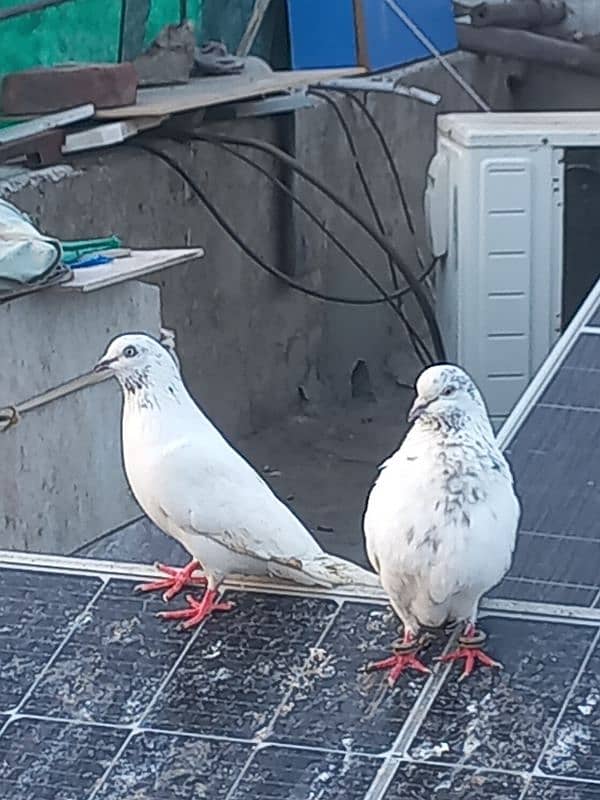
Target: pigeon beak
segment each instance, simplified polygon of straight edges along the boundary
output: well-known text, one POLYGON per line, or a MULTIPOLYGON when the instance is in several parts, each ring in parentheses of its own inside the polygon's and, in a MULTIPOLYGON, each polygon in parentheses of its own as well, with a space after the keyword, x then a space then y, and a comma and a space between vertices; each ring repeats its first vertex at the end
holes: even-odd
POLYGON ((94 373, 101 373, 110 370, 111 366, 117 359, 116 357, 114 358, 104 358, 98 361, 94 367, 93 370, 94 373))
POLYGON ((411 424, 421 417, 428 405, 428 403, 417 397, 412 406, 408 414, 407 420, 411 424))

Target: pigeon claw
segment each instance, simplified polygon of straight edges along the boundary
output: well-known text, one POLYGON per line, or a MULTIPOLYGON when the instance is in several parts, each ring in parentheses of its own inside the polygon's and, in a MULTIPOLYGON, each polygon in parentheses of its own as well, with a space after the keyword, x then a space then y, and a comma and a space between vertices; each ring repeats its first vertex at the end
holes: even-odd
POLYGON ((383 670, 389 670, 389 674, 387 678, 388 684, 392 687, 395 685, 402 673, 408 669, 412 669, 429 675, 432 671, 417 658, 415 652, 406 652, 404 653, 398 653, 381 661, 373 662, 366 667, 367 672, 383 670))
POLYGON ((452 662, 464 660, 464 668, 458 681, 462 681, 471 675, 477 663, 485 667, 502 669, 503 665, 499 662, 494 660, 489 656, 480 648, 466 645, 461 645, 456 650, 437 659, 442 662, 452 662))
POLYGON ((196 560, 191 560, 189 564, 182 568, 176 568, 161 564, 157 564, 156 567, 160 572, 165 573, 167 577, 150 582, 141 584, 135 587, 135 591, 142 592, 159 591, 163 590, 163 599, 166 603, 173 598, 187 586, 191 585, 200 586, 206 586, 207 580, 204 576, 193 576, 194 572, 201 567, 200 563, 196 560))
POLYGON ((184 629, 189 629, 198 625, 202 622, 214 612, 226 612, 232 610, 236 604, 230 601, 217 602, 218 594, 217 590, 207 589, 199 601, 191 595, 185 596, 189 607, 180 610, 159 612, 157 616, 163 619, 172 620, 183 620, 181 627, 184 629))

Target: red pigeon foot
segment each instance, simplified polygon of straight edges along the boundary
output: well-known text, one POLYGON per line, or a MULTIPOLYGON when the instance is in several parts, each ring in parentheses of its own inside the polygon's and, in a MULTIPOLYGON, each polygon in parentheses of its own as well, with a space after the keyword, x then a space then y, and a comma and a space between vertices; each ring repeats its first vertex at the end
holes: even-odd
POLYGON ((409 669, 413 669, 422 673, 428 674, 432 671, 415 656, 420 648, 419 642, 415 642, 413 635, 406 632, 402 641, 396 645, 397 652, 389 658, 369 664, 366 668, 367 672, 382 670, 390 670, 387 680, 390 686, 393 687, 402 673, 409 669))
POLYGON ((486 641, 487 635, 482 631, 476 631, 474 625, 469 625, 459 640, 459 646, 453 651, 437 659, 443 662, 451 662, 464 660, 464 668, 459 679, 461 681, 470 676, 472 673, 476 664, 478 663, 485 667, 502 669, 502 664, 494 660, 483 651, 480 646, 486 641))
POLYGON ((200 600, 195 599, 192 595, 187 595, 186 600, 188 604, 188 608, 172 611, 159 612, 157 616, 166 619, 176 619, 185 620, 182 624, 183 629, 188 629, 194 627, 199 624, 216 611, 223 612, 230 611, 236 606, 232 601, 216 602, 219 594, 218 590, 212 589, 207 589, 200 600))
POLYGON ((141 584, 135 587, 135 591, 146 592, 164 590, 163 596, 163 600, 168 601, 174 597, 188 585, 206 586, 208 580, 203 576, 193 576, 194 571, 201 568, 200 563, 194 559, 182 568, 176 568, 160 564, 156 565, 157 569, 169 576, 152 582, 141 584))

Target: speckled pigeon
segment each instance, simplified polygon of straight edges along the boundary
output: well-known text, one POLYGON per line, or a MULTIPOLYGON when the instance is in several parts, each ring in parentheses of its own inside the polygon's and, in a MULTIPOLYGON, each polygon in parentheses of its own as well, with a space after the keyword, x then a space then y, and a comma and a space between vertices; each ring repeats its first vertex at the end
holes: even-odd
POLYGON ((486 635, 475 628, 479 603, 483 594, 499 583, 510 568, 521 510, 509 465, 497 446, 484 401, 470 377, 457 366, 442 364, 425 369, 416 383, 417 397, 409 413, 410 429, 399 449, 383 463, 369 496, 364 517, 364 528, 368 557, 404 627, 403 639, 393 656, 368 667, 389 670, 388 679, 392 686, 407 667, 426 672, 430 670, 416 657, 424 642, 419 635, 422 628, 440 628, 457 622, 466 624, 457 649, 443 659, 465 661, 461 678, 469 676, 477 662, 486 666, 501 666, 481 650, 486 635))

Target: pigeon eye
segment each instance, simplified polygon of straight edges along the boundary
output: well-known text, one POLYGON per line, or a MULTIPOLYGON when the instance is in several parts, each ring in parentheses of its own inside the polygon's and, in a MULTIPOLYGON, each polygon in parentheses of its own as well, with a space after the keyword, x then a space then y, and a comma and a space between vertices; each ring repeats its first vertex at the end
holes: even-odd
POLYGON ((445 388, 442 393, 444 396, 448 396, 453 394, 455 390, 455 388, 451 386, 450 386, 446 388, 445 388))
POLYGON ((137 355, 137 349, 133 346, 131 345, 126 347, 123 351, 123 355, 127 358, 129 358, 133 357, 137 355))

